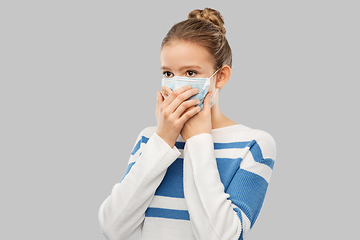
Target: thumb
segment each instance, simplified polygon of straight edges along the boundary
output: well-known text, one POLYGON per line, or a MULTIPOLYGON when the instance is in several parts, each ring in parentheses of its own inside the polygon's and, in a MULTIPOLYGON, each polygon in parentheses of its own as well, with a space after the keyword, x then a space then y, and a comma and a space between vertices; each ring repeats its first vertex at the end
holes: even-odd
POLYGON ((211 94, 209 91, 205 97, 203 104, 203 110, 208 111, 210 110, 211 102, 210 98, 211 94))
POLYGON ((164 100, 162 95, 160 91, 157 91, 157 95, 156 108, 156 113, 157 115, 158 110, 160 106, 163 102, 164 100))

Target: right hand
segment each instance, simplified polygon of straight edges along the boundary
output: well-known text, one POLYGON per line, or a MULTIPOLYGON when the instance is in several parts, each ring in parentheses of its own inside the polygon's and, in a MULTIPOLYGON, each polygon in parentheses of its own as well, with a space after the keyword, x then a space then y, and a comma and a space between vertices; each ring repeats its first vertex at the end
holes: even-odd
POLYGON ((170 147, 174 147, 176 141, 185 122, 200 111, 200 107, 193 107, 201 102, 196 99, 185 100, 199 92, 198 89, 192 87, 188 85, 189 86, 184 86, 173 91, 165 99, 159 90, 157 93, 157 102, 156 111, 157 127, 156 132, 170 147))

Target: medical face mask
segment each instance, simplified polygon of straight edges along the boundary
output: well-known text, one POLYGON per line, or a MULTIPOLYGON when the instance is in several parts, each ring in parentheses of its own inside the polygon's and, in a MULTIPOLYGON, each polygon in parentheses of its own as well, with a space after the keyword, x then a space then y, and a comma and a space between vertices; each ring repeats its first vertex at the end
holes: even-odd
MULTIPOLYGON (((200 100, 200 104, 195 106, 200 106, 202 111, 203 107, 203 102, 206 95, 208 91, 208 89, 210 85, 210 79, 220 70, 216 70, 210 77, 206 78, 195 78, 185 77, 175 76, 171 78, 163 78, 162 81, 162 86, 166 86, 170 88, 173 91, 183 86, 190 85, 194 88, 200 89, 199 90, 199 92, 195 95, 186 100, 195 99, 196 99, 200 100)), ((212 98, 216 93, 218 89, 217 88, 215 92, 211 97, 211 108, 215 102, 212 98)))

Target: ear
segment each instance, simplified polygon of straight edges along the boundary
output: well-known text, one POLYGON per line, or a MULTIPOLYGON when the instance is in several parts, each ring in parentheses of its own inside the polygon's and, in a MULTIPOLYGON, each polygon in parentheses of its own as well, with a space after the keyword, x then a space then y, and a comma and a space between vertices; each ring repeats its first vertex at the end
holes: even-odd
POLYGON ((219 71, 218 75, 217 73, 216 83, 215 87, 219 89, 221 89, 228 81, 230 77, 231 73, 231 69, 228 65, 224 65, 219 71))

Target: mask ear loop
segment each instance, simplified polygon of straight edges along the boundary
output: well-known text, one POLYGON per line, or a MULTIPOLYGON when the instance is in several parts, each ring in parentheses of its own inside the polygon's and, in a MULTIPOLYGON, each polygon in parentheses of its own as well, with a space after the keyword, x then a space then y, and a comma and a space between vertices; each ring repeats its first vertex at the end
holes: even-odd
POLYGON ((213 73, 209 78, 210 79, 221 69, 219 69, 213 73))
MULTIPOLYGON (((216 92, 217 94, 218 88, 216 88, 215 92, 212 94, 210 98, 211 98, 212 100, 213 96, 215 96, 216 92)), ((219 69, 213 73, 209 78, 210 79, 221 69, 219 69)))
POLYGON ((218 88, 216 88, 215 92, 212 94, 210 98, 212 99, 214 97, 218 90, 218 88))

